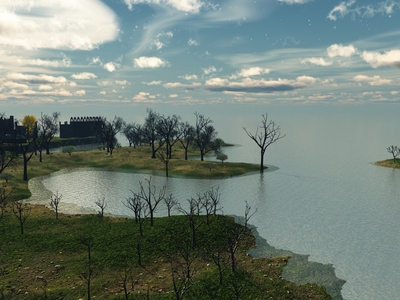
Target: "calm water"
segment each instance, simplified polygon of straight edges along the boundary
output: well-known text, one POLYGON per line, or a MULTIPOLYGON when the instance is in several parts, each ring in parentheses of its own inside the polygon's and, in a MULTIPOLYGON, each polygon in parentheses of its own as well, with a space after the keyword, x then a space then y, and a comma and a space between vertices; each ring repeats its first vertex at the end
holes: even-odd
MULTIPOLYGON (((400 121, 395 112, 396 106, 377 109, 338 109, 326 108, 316 111, 303 109, 277 110, 269 114, 281 127, 286 136, 266 152, 266 163, 278 167, 276 171, 221 180, 199 180, 176 178, 153 177, 158 185, 167 184, 167 191, 183 202, 188 198, 218 185, 222 194, 223 210, 225 214, 243 215, 245 199, 259 212, 251 219, 261 236, 267 239, 268 243, 278 248, 287 249, 297 253, 310 255, 310 260, 333 265, 339 278, 346 280, 342 292, 343 298, 350 300, 363 299, 398 299, 400 294, 400 240, 399 236, 400 220, 400 171, 376 166, 372 162, 390 157, 385 148, 391 144, 400 145, 399 129, 400 121)), ((57 191, 62 194, 64 209, 70 212, 92 211, 96 209, 94 202, 104 196, 108 204, 107 213, 117 215, 126 215, 130 212, 121 204, 148 174, 118 173, 86 170, 77 172, 64 172, 44 179, 43 184, 53 192, 57 191)), ((229 161, 259 162, 258 149, 246 136, 242 129, 244 125, 251 131, 261 119, 259 113, 241 111, 241 117, 232 118, 228 113, 211 116, 222 139, 242 145, 226 149, 229 161)), ((165 214, 165 209, 160 207, 159 214, 165 214)))

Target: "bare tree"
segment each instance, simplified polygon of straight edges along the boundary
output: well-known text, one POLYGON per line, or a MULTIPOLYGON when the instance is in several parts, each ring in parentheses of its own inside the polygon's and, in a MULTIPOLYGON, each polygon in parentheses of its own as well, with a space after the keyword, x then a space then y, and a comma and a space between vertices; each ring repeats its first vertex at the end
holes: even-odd
POLYGON ((92 258, 91 253, 94 246, 94 240, 92 236, 83 236, 79 238, 79 242, 87 248, 87 254, 88 256, 79 273, 79 276, 84 283, 86 284, 87 288, 87 299, 90 300, 91 298, 91 284, 93 280, 99 273, 97 266, 95 262, 92 258))
POLYGON ((257 213, 258 209, 257 207, 254 212, 251 213, 251 207, 248 203, 246 199, 245 204, 246 202, 244 217, 244 224, 245 230, 246 228, 247 230, 248 222, 255 213, 257 213))
POLYGON ((156 158, 156 152, 163 146, 164 142, 161 135, 160 134, 157 129, 158 129, 158 124, 160 119, 160 115, 149 108, 147 111, 148 112, 148 116, 146 117, 144 125, 142 129, 142 132, 145 139, 150 145, 152 150, 152 154, 151 158, 156 158))
POLYGON ((168 213, 168 217, 170 217, 171 213, 171 209, 176 205, 178 204, 178 201, 177 200, 173 198, 172 194, 170 194, 170 195, 164 198, 164 201, 166 205, 168 213))
POLYGON ((190 144, 194 141, 195 135, 195 128, 187 122, 183 123, 182 121, 179 126, 179 131, 180 133, 178 139, 185 151, 185 160, 188 160, 188 149, 190 144))
POLYGON ((4 215, 7 204, 7 200, 15 190, 15 187, 13 187, 9 190, 8 191, 5 185, 3 185, 0 189, 0 217, 1 219, 4 215))
POLYGON ((145 188, 141 181, 140 183, 139 181, 140 187, 139 197, 146 202, 150 217, 150 226, 154 226, 154 213, 159 203, 163 200, 165 195, 166 187, 165 185, 157 192, 156 186, 152 184, 152 177, 148 178, 150 179, 145 179, 147 183, 147 185, 145 188))
POLYGON ((225 227, 225 230, 229 254, 230 256, 231 270, 233 273, 236 272, 237 267, 236 258, 236 253, 245 238, 246 234, 246 232, 242 229, 241 225, 235 223, 231 226, 227 224, 225 227))
POLYGON ((222 211, 220 195, 219 191, 219 187, 215 188, 210 188, 212 189, 206 192, 206 197, 208 197, 210 199, 211 203, 211 210, 213 215, 216 215, 218 211, 222 211))
POLYGON ((243 128, 247 135, 257 144, 260 149, 261 154, 260 171, 262 174, 264 170, 264 155, 266 150, 269 146, 285 136, 286 135, 281 135, 281 131, 280 126, 273 121, 268 121, 267 114, 263 114, 262 117, 261 125, 257 127, 255 134, 249 133, 245 127, 243 128))
POLYGON ((200 155, 201 161, 204 161, 204 155, 216 149, 213 141, 217 135, 215 128, 211 125, 210 125, 213 121, 209 118, 207 118, 200 114, 196 112, 195 114, 196 118, 196 122, 195 131, 194 141, 199 149, 200 151, 200 155))
POLYGON ((191 230, 192 238, 192 242, 193 246, 196 245, 197 240, 196 237, 196 232, 199 227, 202 224, 197 224, 197 219, 198 219, 201 212, 201 197, 197 198, 198 199, 191 197, 193 198, 187 199, 187 201, 189 205, 188 209, 184 209, 179 203, 178 206, 178 210, 182 213, 188 217, 190 230, 191 230))
POLYGON ((61 203, 62 195, 57 193, 59 192, 57 190, 56 194, 54 194, 51 196, 49 204, 51 208, 55 210, 56 214, 56 219, 58 219, 58 212, 60 201, 61 203))
POLYGON ((100 141, 106 145, 107 151, 111 156, 113 152, 118 143, 117 136, 118 132, 119 133, 124 129, 125 123, 121 117, 119 117, 115 116, 112 122, 108 121, 106 118, 102 118, 100 123, 98 127, 97 128, 97 136, 100 140, 100 141))
POLYGON ((142 138, 141 125, 139 125, 135 123, 125 124, 123 131, 122 129, 122 132, 128 140, 130 148, 132 145, 134 148, 139 145, 141 144, 142 138))
POLYGON ((143 224, 149 214, 148 210, 148 206, 144 199, 139 194, 132 191, 133 195, 132 197, 127 198, 125 203, 123 203, 126 207, 133 211, 135 216, 135 220, 136 224, 139 224, 139 230, 140 236, 143 236, 143 224))
POLYGON ((100 208, 99 217, 103 218, 104 217, 104 213, 105 209, 107 206, 107 204, 105 200, 105 197, 103 197, 103 198, 96 201, 95 202, 96 205, 100 208))
POLYGON ((171 153, 168 153, 168 147, 167 144, 165 148, 161 148, 160 151, 157 152, 157 156, 161 162, 163 162, 165 166, 165 171, 166 177, 169 177, 169 164, 172 156, 171 153))
POLYGON ((23 179, 24 181, 28 181, 28 163, 36 151, 37 137, 37 127, 36 116, 28 115, 23 118, 22 124, 25 129, 26 135, 27 140, 26 141, 22 139, 19 142, 20 151, 23 156, 23 168, 24 166, 23 179))
POLYGON ((393 158, 393 162, 396 162, 396 157, 400 155, 400 148, 398 146, 390 145, 392 146, 387 147, 387 151, 392 154, 393 158))
POLYGON ((180 117, 175 115, 171 115, 173 116, 163 117, 165 116, 160 116, 156 127, 157 131, 165 142, 165 151, 166 155, 170 160, 172 157, 172 148, 179 139, 179 137, 181 133, 179 130, 179 123, 180 117))
POLYGON ((46 114, 42 114, 40 119, 37 125, 38 137, 37 144, 37 148, 39 152, 40 158, 40 162, 42 162, 42 152, 44 148, 46 150, 46 154, 50 154, 50 145, 51 141, 59 131, 59 126, 58 122, 59 122, 60 112, 54 112, 51 116, 46 114))
POLYGON ((30 216, 31 210, 30 206, 28 204, 24 203, 21 201, 16 201, 18 202, 13 202, 12 207, 12 211, 15 217, 19 220, 20 226, 20 233, 23 234, 24 234, 24 225, 29 216, 30 216))

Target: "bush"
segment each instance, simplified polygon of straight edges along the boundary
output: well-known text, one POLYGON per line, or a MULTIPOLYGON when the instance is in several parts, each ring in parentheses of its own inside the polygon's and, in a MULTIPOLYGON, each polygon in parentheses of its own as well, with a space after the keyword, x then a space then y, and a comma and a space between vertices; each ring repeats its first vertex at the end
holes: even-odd
POLYGON ((228 157, 226 154, 222 153, 218 153, 216 157, 217 160, 221 160, 222 163, 229 158, 228 157))
POLYGON ((77 149, 73 146, 64 146, 66 147, 62 147, 62 153, 68 153, 69 155, 70 157, 73 151, 74 153, 76 150, 77 149))

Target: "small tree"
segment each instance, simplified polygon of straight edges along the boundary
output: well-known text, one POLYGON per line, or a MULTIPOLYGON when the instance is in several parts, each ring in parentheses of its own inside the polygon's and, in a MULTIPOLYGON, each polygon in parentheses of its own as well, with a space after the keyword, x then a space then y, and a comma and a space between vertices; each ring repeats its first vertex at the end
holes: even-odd
POLYGON ((49 204, 51 208, 55 210, 56 214, 56 219, 58 219, 58 212, 60 201, 61 203, 62 196, 61 194, 59 195, 57 190, 56 194, 54 194, 51 196, 49 204))
POLYGON ((104 211, 107 206, 107 204, 105 200, 105 197, 103 197, 100 201, 100 199, 96 201, 95 202, 96 205, 100 208, 100 212, 99 212, 98 216, 102 218, 104 217, 104 211))
POLYGON ((164 201, 167 207, 168 215, 169 218, 171 214, 171 209, 176 205, 178 204, 178 201, 173 198, 172 194, 168 195, 170 196, 164 198, 164 201))
POLYGON ((228 157, 226 154, 222 153, 218 153, 216 157, 217 160, 221 160, 222 163, 229 158, 228 157))
POLYGON ((15 217, 19 220, 20 226, 20 233, 23 234, 24 234, 24 225, 26 221, 30 215, 31 211, 31 209, 28 204, 24 203, 21 201, 17 201, 12 204, 12 211, 15 217))
POLYGON ((251 206, 247 203, 249 202, 245 201, 246 205, 245 207, 244 220, 244 224, 245 230, 246 228, 247 230, 248 222, 255 213, 257 213, 258 209, 257 207, 254 212, 251 212, 251 206))
POLYGON ((7 184, 9 179, 10 181, 13 177, 14 179, 14 175, 13 175, 9 173, 1 173, 0 175, 0 179, 4 179, 6 182, 7 184))
POLYGON ((61 153, 68 153, 70 157, 72 153, 76 151, 76 148, 74 146, 70 145, 68 146, 62 147, 61 151, 63 152, 61 153))
POLYGON ((396 157, 400 155, 400 148, 398 146, 390 145, 392 146, 387 147, 387 151, 392 154, 393 158, 393 162, 396 162, 396 157))
POLYGON ((268 121, 267 114, 263 114, 262 117, 261 126, 257 126, 256 132, 255 134, 249 133, 245 127, 243 128, 247 135, 257 144, 260 149, 261 154, 260 171, 262 174, 264 170, 264 155, 266 150, 269 146, 285 136, 285 135, 281 136, 281 130, 279 125, 272 121, 268 121))

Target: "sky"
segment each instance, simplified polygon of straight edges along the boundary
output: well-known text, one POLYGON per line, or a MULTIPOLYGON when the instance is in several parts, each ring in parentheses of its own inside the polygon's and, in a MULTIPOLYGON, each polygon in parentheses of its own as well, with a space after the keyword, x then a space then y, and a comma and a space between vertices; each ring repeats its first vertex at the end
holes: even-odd
POLYGON ((145 112, 147 108, 156 108, 168 107, 170 111, 186 108, 192 111, 211 110, 215 107, 241 107, 311 105, 351 106, 358 105, 386 105, 400 102, 399 86, 400 56, 400 0, 344 0, 103 0, 0 0, 0 112, 19 117, 29 114, 60 112, 63 119, 68 120, 73 116, 112 116, 117 114, 128 115, 131 110, 145 112))

